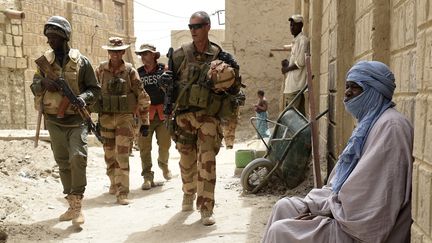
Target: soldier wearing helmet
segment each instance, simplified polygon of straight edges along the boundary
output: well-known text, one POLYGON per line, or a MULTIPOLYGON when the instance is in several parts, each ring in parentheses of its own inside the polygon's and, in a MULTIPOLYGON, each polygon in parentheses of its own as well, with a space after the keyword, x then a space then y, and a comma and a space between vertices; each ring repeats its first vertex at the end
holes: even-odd
MULTIPOLYGON (((57 80, 51 80, 38 68, 34 75, 33 82, 30 87, 35 97, 35 105, 37 110, 42 109, 46 122, 46 126, 49 132, 51 140, 51 146, 55 160, 59 167, 61 181, 63 186, 63 191, 69 204, 68 210, 59 217, 59 221, 67 221, 72 220, 72 224, 77 226, 84 223, 84 217, 81 210, 83 196, 87 182, 86 177, 87 155, 87 138, 88 130, 87 126, 75 108, 70 105, 60 113, 63 96, 57 84, 57 80)), ((44 27, 43 32, 51 49, 45 52, 44 55, 50 64, 51 70, 59 76, 63 78, 83 105, 91 105, 97 100, 100 94, 100 87, 97 82, 94 71, 89 60, 76 49, 71 49, 68 43, 71 36, 71 25, 66 19, 60 16, 52 16, 48 20, 44 27)))

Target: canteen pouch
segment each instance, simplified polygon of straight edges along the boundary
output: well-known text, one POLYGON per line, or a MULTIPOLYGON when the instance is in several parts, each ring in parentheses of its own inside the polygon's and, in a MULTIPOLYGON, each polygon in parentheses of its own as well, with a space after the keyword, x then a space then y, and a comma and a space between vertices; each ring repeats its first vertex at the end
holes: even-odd
POLYGON ((118 100, 119 102, 118 96, 116 96, 112 95, 111 97, 110 95, 110 105, 111 107, 110 112, 117 113, 119 110, 119 104, 118 100))
POLYGON ((189 104, 190 106, 194 106, 200 108, 207 108, 207 105, 209 97, 209 90, 206 88, 202 86, 197 84, 193 84, 191 87, 189 98, 189 104))
POLYGON ((222 101, 224 97, 220 95, 214 94, 212 94, 210 95, 209 104, 206 110, 206 114, 213 116, 217 114, 221 108, 222 101))
POLYGON ((233 96, 229 95, 225 97, 224 97, 222 101, 222 104, 221 108, 218 113, 218 117, 220 118, 224 118, 231 117, 234 113, 235 110, 233 106, 232 97, 233 96))

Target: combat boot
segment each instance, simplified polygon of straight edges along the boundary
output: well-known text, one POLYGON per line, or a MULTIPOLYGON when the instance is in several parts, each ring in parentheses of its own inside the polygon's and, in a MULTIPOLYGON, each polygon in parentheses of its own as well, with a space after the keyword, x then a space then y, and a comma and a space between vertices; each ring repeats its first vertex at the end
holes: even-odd
POLYGON ((114 176, 109 176, 110 181, 109 194, 114 195, 117 193, 117 188, 114 181, 114 176))
POLYGON ((69 195, 72 196, 72 201, 74 216, 72 220, 72 224, 75 226, 79 226, 82 224, 84 224, 85 220, 83 215, 82 212, 82 202, 83 196, 81 195, 69 195))
POLYGON ((130 202, 127 197, 127 195, 123 194, 122 195, 118 195, 117 198, 117 203, 121 205, 126 205, 130 204, 130 202))
POLYGON ((154 184, 153 181, 147 178, 146 179, 145 177, 144 182, 141 187, 142 190, 147 190, 151 189, 154 184))
POLYGON ((169 169, 167 165, 161 165, 163 166, 159 166, 163 173, 163 177, 167 180, 168 180, 172 179, 172 175, 170 170, 169 169))
POLYGON ((73 219, 74 214, 72 204, 73 206, 72 199, 71 195, 69 195, 64 198, 68 201, 69 207, 66 212, 61 215, 60 214, 59 221, 68 221, 73 219))
POLYGON ((215 220, 213 216, 211 215, 213 215, 212 211, 204 210, 203 210, 199 213, 201 213, 201 223, 206 226, 209 226, 215 224, 215 220))
POLYGON ((193 205, 196 195, 194 194, 184 194, 183 196, 182 207, 182 211, 192 211, 193 209, 193 205))

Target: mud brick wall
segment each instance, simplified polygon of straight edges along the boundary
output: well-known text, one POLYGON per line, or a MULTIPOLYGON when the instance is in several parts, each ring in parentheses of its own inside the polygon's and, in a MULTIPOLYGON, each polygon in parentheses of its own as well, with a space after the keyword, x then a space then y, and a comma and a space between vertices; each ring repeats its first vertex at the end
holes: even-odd
MULTIPOLYGON (((70 46, 78 49, 89 58, 94 67, 108 58, 107 52, 100 47, 106 43, 109 36, 121 36, 134 47, 135 43, 133 19, 133 0, 8 0, 0 0, 0 10, 9 9, 19 10, 25 12, 25 19, 11 19, 0 12, 0 88, 0 129, 17 129, 34 128, 36 123, 36 114, 33 103, 33 96, 29 88, 35 69, 34 60, 43 54, 49 48, 46 38, 43 34, 43 27, 49 17, 55 15, 64 16, 72 24, 72 34, 70 46)), ((133 50, 129 49, 124 58, 130 62, 134 62, 133 50)))

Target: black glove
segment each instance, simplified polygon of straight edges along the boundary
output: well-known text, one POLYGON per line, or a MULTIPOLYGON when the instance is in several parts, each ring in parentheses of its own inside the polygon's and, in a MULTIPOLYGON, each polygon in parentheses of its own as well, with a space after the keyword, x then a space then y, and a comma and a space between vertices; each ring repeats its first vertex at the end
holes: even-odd
POLYGON ((41 82, 41 85, 47 90, 51 92, 54 92, 59 91, 59 87, 56 82, 48 78, 43 78, 41 82))
POLYGON ((140 130, 140 134, 145 137, 148 136, 149 133, 148 128, 149 130, 149 125, 141 125, 140 130))
POLYGON ((165 71, 160 77, 158 84, 160 87, 165 89, 173 84, 173 75, 172 71, 165 71))
POLYGON ((71 106, 72 104, 72 109, 76 111, 76 110, 84 108, 86 105, 86 103, 83 98, 78 96, 77 99, 78 103, 77 104, 73 104, 72 102, 71 106))
POLYGON ((95 130, 96 128, 96 133, 100 134, 101 130, 101 126, 99 120, 96 124, 95 130))
POLYGON ((239 69, 239 66, 234 58, 231 54, 227 52, 222 51, 220 52, 219 53, 217 59, 218 59, 226 63, 231 66, 231 67, 235 69, 239 69))

